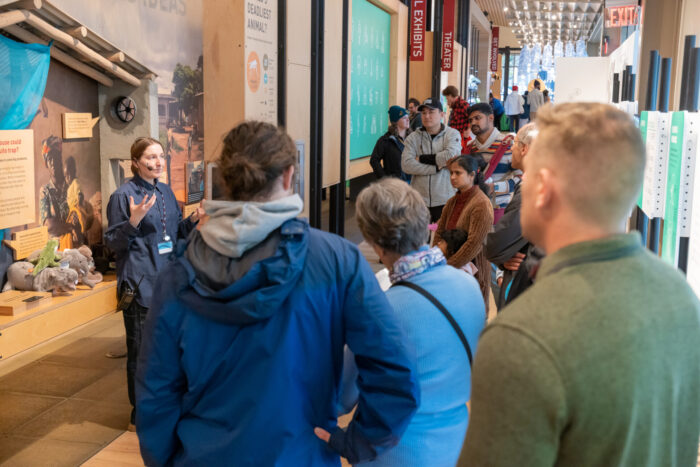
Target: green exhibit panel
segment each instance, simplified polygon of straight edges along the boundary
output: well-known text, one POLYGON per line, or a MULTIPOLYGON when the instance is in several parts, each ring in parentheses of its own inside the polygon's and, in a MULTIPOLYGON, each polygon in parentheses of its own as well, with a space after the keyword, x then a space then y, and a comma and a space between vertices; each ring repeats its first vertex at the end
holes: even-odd
POLYGON ((366 157, 370 155, 378 138, 385 132, 388 126, 391 18, 390 14, 365 0, 353 0, 352 5, 352 15, 350 73, 350 160, 366 157))
POLYGON ((663 238, 661 250, 661 257, 669 263, 675 266, 678 261, 678 247, 679 243, 678 226, 681 173, 683 165, 684 123, 685 112, 674 112, 671 121, 671 132, 668 157, 666 189, 663 231, 663 238))

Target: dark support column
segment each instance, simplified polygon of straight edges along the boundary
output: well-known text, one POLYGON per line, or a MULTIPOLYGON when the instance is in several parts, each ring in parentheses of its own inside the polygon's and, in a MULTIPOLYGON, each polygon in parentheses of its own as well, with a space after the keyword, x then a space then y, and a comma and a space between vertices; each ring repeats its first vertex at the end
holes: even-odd
MULTIPOLYGON (((653 111, 657 109, 657 103, 660 61, 660 56, 657 50, 650 51, 650 63, 649 74, 647 82, 647 90, 645 102, 647 111, 653 111)), ((635 211, 636 217, 635 222, 636 228, 639 232, 645 245, 649 243, 648 235, 649 219, 639 206, 635 211)))
POLYGON ((286 28, 287 20, 286 16, 287 6, 287 0, 278 0, 278 61, 277 65, 278 83, 277 101, 278 126, 284 127, 286 124, 286 28))
MULTIPOLYGON (((660 81, 659 102, 659 111, 668 113, 669 107, 671 74, 672 58, 663 58, 662 60, 660 81)), ((649 240, 649 248, 653 253, 658 254, 660 246, 661 230, 661 218, 653 218, 651 221, 649 240)))
POLYGON ((462 80, 460 92, 463 97, 467 97, 468 79, 469 75, 468 62, 468 58, 470 50, 470 33, 469 29, 470 21, 470 0, 460 0, 459 7, 459 16, 457 40, 463 47, 462 62, 462 80))
POLYGON ((441 68, 442 36, 443 27, 442 23, 443 19, 443 2, 441 1, 434 2, 433 52, 432 81, 431 92, 431 96, 439 97, 441 92, 440 85, 441 68))
POLYGON ((309 176, 309 222, 312 227, 321 228, 321 221, 323 140, 323 77, 324 71, 323 67, 324 35, 324 0, 311 0, 311 79, 310 94, 311 98, 310 113, 309 176))
MULTIPOLYGON (((697 99, 700 74, 698 59, 700 59, 700 48, 694 48, 696 36, 686 36, 685 40, 684 61, 682 68, 682 74, 680 104, 679 110, 686 110, 695 113, 698 109, 697 99)), ((689 237, 681 236, 679 239, 678 262, 678 267, 683 273, 687 273, 689 246, 689 237)))
POLYGON ((342 60, 341 85, 341 94, 340 153, 340 180, 338 184, 334 185, 330 188, 329 231, 344 237, 345 217, 346 177, 346 170, 347 120, 348 67, 349 19, 349 0, 343 0, 342 60))
POLYGON ((502 70, 503 89, 503 93, 501 95, 501 100, 505 105, 505 100, 508 94, 509 84, 509 76, 510 58, 510 54, 511 50, 510 47, 506 47, 504 52, 505 58, 505 65, 502 70))

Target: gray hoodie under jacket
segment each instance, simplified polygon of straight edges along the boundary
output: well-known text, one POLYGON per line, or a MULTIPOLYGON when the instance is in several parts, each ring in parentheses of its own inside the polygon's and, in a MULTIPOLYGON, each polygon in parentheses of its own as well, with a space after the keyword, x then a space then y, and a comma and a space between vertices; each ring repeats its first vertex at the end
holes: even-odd
POLYGON ((439 133, 432 137, 424 127, 413 132, 406 138, 401 164, 403 172, 412 176, 411 186, 419 192, 429 207, 443 206, 456 192, 450 182, 450 174, 445 165, 451 158, 461 154, 461 135, 456 129, 442 125, 439 133), (420 163, 417 158, 423 154, 436 154, 436 165, 420 163))

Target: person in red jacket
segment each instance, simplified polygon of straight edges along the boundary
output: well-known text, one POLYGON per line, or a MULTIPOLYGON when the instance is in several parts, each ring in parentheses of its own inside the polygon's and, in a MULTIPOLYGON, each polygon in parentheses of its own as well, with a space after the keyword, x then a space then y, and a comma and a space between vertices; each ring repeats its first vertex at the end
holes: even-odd
POLYGON ((448 126, 457 129, 462 137, 462 145, 464 149, 470 138, 469 132, 468 111, 469 105, 466 100, 459 96, 459 91, 455 86, 449 85, 442 91, 442 95, 446 97, 447 102, 451 110, 448 121, 448 126))

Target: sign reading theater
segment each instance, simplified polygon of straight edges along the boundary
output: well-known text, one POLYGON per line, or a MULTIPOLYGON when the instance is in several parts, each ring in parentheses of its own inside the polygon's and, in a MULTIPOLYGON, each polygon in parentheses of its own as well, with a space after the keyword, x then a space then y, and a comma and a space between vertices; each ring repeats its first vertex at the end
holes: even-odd
POLYGON ((441 69, 448 72, 453 71, 454 41, 454 24, 455 0, 444 0, 443 9, 443 25, 442 42, 441 69))
POLYGON ((426 0, 412 0, 411 7, 411 48, 410 61, 424 61, 425 28, 426 10, 426 0))

